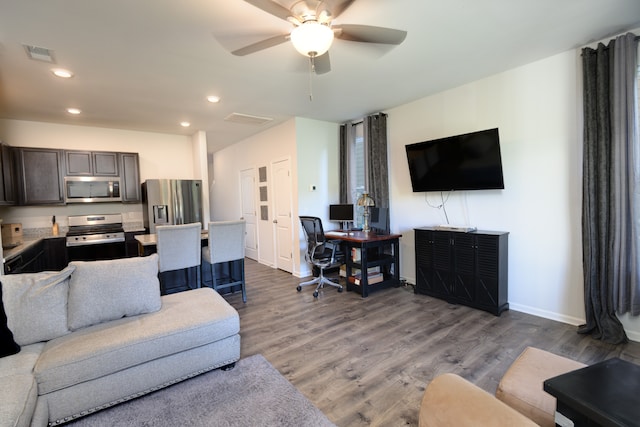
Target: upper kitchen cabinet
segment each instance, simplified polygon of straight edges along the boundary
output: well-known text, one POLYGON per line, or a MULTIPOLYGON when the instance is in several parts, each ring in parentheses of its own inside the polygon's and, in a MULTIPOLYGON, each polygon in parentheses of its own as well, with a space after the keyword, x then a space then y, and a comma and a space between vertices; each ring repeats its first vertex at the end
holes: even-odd
POLYGON ((0 205, 12 205, 16 204, 15 184, 14 173, 14 167, 13 152, 10 146, 4 143, 0 142, 0 205))
POLYGON ((64 161, 63 150, 54 149, 38 148, 16 147, 14 153, 16 160, 17 191, 19 204, 24 205, 57 204, 64 204, 63 181, 64 161))
POLYGON ((141 200, 141 187, 139 169, 139 158, 137 153, 118 153, 120 168, 121 193, 122 203, 139 203, 141 200))
POLYGON ((119 176, 118 161, 118 153, 112 152, 96 152, 72 150, 65 150, 66 170, 66 176, 119 176))

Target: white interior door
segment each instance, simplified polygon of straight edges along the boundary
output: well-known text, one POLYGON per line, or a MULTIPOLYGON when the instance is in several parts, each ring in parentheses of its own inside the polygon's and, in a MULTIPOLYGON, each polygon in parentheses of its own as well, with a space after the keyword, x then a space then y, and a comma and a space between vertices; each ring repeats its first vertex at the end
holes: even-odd
POLYGON ((251 259, 257 260, 258 256, 257 245, 257 222, 256 205, 255 172, 255 168, 241 170, 241 189, 242 217, 246 222, 245 256, 251 259))
POLYGON ((275 235, 276 257, 276 267, 288 272, 293 272, 293 261, 292 244, 293 240, 292 219, 292 188, 290 166, 290 159, 273 162, 272 167, 274 198, 274 215, 275 235))

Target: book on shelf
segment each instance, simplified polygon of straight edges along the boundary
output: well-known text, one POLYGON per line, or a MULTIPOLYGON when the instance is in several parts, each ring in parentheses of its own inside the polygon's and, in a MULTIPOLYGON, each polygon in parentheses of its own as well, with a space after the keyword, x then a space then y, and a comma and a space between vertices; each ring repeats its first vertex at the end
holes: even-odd
MULTIPOLYGON (((384 281, 384 277, 383 273, 380 272, 376 273, 367 275, 368 285, 372 285, 384 281)), ((349 277, 349 281, 354 284, 359 285, 361 284, 361 275, 357 274, 358 275, 351 276, 349 277)))
MULTIPOLYGON (((380 273, 381 271, 380 266, 372 266, 374 267, 370 267, 367 269, 369 277, 370 276, 376 273, 380 273)), ((340 277, 345 277, 347 276, 346 271, 346 264, 342 264, 340 267, 340 277)), ((357 268, 353 268, 352 267, 351 272, 353 276, 359 276, 361 272, 361 270, 357 268)))

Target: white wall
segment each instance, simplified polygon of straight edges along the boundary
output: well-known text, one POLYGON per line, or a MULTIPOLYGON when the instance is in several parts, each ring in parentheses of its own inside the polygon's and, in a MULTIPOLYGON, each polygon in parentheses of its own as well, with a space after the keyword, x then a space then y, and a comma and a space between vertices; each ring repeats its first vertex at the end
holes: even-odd
MULTIPOLYGON (((27 121, 0 119, 0 139, 13 146, 89 150, 100 151, 139 152, 140 174, 141 181, 154 178, 166 178, 195 179, 194 172, 194 144, 191 137, 156 133, 27 121)), ((61 226, 66 226, 66 216, 71 215, 97 213, 113 213, 122 212, 125 221, 142 222, 142 204, 103 203, 87 205, 83 204, 62 206, 0 207, 0 216, 5 222, 23 222, 23 229, 46 227, 51 226, 51 216, 55 215, 61 226)))
POLYGON ((298 185, 298 212, 294 218, 294 227, 299 230, 299 252, 297 256, 300 277, 311 276, 311 268, 304 260, 306 245, 304 234, 298 220, 299 215, 319 216, 323 222, 323 227, 327 230, 338 228, 338 224, 329 222, 329 204, 339 203, 339 124, 301 118, 297 118, 296 123, 297 155, 298 171, 297 179, 298 185), (315 186, 315 190, 311 190, 311 186, 315 186))
MULTIPOLYGON (((268 197, 274 193, 269 178, 271 174, 271 162, 288 157, 292 159, 292 168, 295 168, 295 142, 296 138, 295 118, 217 152, 213 156, 213 161, 209 168, 213 175, 211 179, 211 190, 212 220, 227 220, 238 219, 241 215, 240 171, 252 168, 256 170, 256 178, 258 168, 267 167, 267 189, 268 197)), ((272 218, 272 209, 269 205, 269 221, 261 221, 258 214, 257 223, 259 261, 263 264, 273 266, 275 262, 274 255, 274 238, 272 218)), ((298 202, 294 193, 294 205, 298 202)), ((295 178, 296 169, 291 172, 295 178)), ((259 210, 257 200, 256 196, 256 208, 259 210)), ((259 185, 256 181, 256 190, 259 185)))
MULTIPOLYGON (((579 80, 579 52, 570 51, 389 110, 391 229, 404 235, 401 241, 401 274, 415 284, 414 228, 446 223, 443 210, 432 207, 440 204, 440 193, 412 193, 404 145, 411 143, 494 127, 499 127, 505 183, 505 190, 475 191, 452 193, 446 205, 450 223, 475 226, 479 229, 509 231, 509 302, 512 309, 577 325, 584 322, 581 228, 581 120, 579 80)), ((627 322, 627 332, 634 341, 640 339, 640 323, 627 322)))
MULTIPOLYGON (((209 169, 212 173, 211 198, 213 219, 220 220, 237 218, 240 211, 240 171, 249 168, 267 167, 267 177, 271 176, 271 162, 287 158, 291 159, 292 177, 292 205, 293 242, 301 242, 300 252, 293 251, 293 274, 300 277, 310 274, 301 252, 305 246, 297 217, 300 213, 311 214, 323 217, 328 217, 328 204, 338 202, 338 124, 302 118, 294 118, 278 126, 274 127, 215 153, 209 169), (310 185, 316 185, 316 191, 309 191, 310 185)), ((259 261, 266 265, 275 265, 274 242, 274 228, 271 218, 273 208, 270 202, 270 221, 258 221, 259 261)), ((274 194, 271 182, 267 182, 268 195, 274 194)))

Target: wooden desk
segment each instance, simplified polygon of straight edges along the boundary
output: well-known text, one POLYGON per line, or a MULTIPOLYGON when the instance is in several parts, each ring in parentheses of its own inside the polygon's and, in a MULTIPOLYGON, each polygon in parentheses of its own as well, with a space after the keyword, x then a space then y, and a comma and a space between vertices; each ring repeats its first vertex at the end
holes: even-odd
POLYGON ((369 292, 394 286, 400 286, 399 257, 399 242, 400 234, 389 234, 379 235, 373 232, 351 231, 325 231, 325 238, 333 240, 341 240, 345 249, 346 261, 347 291, 355 291, 361 293, 363 298, 368 296, 369 292), (378 267, 383 275, 383 281, 376 283, 369 284, 368 271, 372 267, 378 267), (360 269, 360 283, 356 283, 353 269, 360 269))

